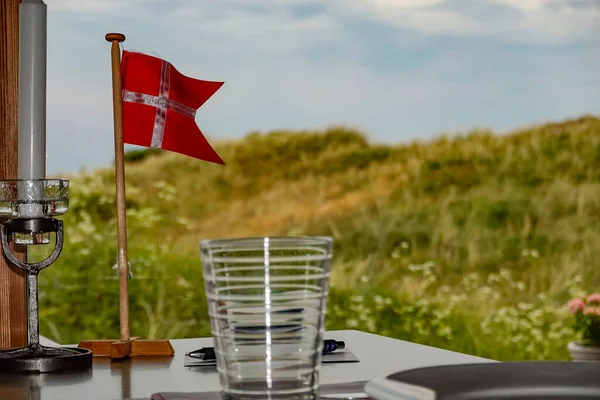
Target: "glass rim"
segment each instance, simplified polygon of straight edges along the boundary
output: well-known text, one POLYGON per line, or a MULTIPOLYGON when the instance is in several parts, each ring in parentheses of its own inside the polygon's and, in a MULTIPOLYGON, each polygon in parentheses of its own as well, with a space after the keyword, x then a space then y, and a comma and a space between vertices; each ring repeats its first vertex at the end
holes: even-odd
POLYGON ((307 235, 305 236, 256 236, 235 238, 217 239, 204 239, 199 242, 201 248, 212 248, 222 246, 229 246, 236 247, 237 245, 256 244, 263 243, 267 240, 272 244, 285 244, 298 243, 310 245, 328 245, 332 244, 334 240, 332 236, 319 235, 311 236, 307 235))
POLYGON ((14 179, 0 180, 0 184, 8 184, 26 182, 34 182, 53 183, 57 183, 66 184, 70 183, 68 179, 55 178, 49 179, 44 178, 42 179, 14 179))

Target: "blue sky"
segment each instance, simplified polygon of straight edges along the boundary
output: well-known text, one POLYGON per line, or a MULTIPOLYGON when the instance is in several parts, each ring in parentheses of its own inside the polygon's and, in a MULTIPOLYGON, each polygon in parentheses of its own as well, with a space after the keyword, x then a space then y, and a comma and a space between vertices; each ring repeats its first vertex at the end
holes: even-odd
POLYGON ((110 46, 104 39, 105 33, 115 31, 126 34, 125 49, 152 53, 171 62, 181 73, 200 79, 225 81, 225 85, 198 111, 196 122, 210 140, 241 137, 253 130, 266 131, 279 128, 308 129, 344 124, 364 130, 373 142, 396 143, 479 127, 489 127, 499 132, 547 120, 558 120, 588 113, 600 113, 600 47, 599 42, 600 0, 185 0, 48 0, 48 70, 47 173, 52 175, 107 166, 113 161, 113 150, 110 46))

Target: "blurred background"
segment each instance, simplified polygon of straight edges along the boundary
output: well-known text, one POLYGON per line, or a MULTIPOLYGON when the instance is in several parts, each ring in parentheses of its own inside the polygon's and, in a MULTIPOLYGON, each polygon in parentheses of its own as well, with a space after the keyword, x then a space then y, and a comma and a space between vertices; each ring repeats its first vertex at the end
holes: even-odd
POLYGON ((600 279, 600 120, 595 114, 600 107, 600 47, 595 30, 600 19, 600 4, 593 0, 327 0, 215 0, 198 2, 190 0, 48 0, 48 174, 70 179, 71 209, 65 216, 66 246, 59 260, 40 276, 41 334, 64 344, 86 339, 113 337, 119 333, 116 229, 110 52, 103 35, 115 30, 128 36, 122 48, 154 54, 169 61, 186 76, 226 83, 199 111, 196 122, 227 165, 214 165, 166 151, 127 147, 127 187, 132 335, 153 338, 178 338, 210 335, 198 245, 200 239, 268 235, 332 235, 336 242, 326 329, 357 329, 498 360, 565 359, 573 333, 566 303, 571 297, 599 289, 600 279))

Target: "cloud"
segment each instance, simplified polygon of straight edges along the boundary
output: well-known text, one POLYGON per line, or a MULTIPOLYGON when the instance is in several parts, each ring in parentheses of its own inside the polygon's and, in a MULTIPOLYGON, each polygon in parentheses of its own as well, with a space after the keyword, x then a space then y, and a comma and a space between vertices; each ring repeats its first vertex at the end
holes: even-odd
POLYGON ((94 166, 107 165, 113 159, 112 108, 110 78, 103 80, 104 85, 100 84, 87 76, 51 73, 47 83, 47 155, 48 173, 52 174, 62 171, 77 171, 82 165, 90 164, 94 166))
POLYGON ((354 21, 367 20, 384 23, 393 28, 429 35, 445 35, 483 37, 518 43, 535 43, 542 44, 565 43, 577 40, 596 41, 597 26, 600 22, 600 1, 596 0, 366 0, 330 0, 326 2, 315 0, 184 0, 171 1, 151 0, 47 0, 52 9, 56 11, 99 19, 111 17, 160 25, 169 29, 179 27, 226 37, 255 37, 261 35, 287 35, 292 32, 330 32, 336 28, 336 21, 344 21, 350 18, 354 21), (299 7, 311 7, 322 10, 308 17, 299 17, 292 12, 299 7))
POLYGON ((123 2, 111 0, 75 0, 77 1, 69 0, 47 0, 46 2, 51 11, 64 12, 87 13, 91 12, 95 13, 100 12, 100 13, 116 11, 123 2))
POLYGON ((597 28, 600 21, 600 8, 598 0, 408 0, 375 0, 366 2, 355 0, 334 0, 329 4, 335 4, 336 8, 349 7, 345 12, 352 12, 400 29, 409 30, 430 35, 446 35, 484 37, 510 42, 548 44, 570 42, 576 40, 596 41, 597 28))
POLYGON ((92 15, 99 18, 108 13, 120 13, 138 10, 139 12, 141 5, 151 3, 160 2, 163 0, 44 0, 48 7, 53 12, 76 14, 86 14, 93 13, 92 15))

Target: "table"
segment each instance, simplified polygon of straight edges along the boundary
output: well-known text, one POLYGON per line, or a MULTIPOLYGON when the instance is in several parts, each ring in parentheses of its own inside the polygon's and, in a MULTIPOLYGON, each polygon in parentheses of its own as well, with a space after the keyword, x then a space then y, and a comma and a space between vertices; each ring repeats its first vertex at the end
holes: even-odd
MULTIPOLYGON (((44 374, 31 376, 9 375, 0 376, 0 399, 55 400, 81 399, 92 400, 118 400, 149 399, 152 394, 158 392, 186 392, 219 391, 218 377, 215 369, 190 369, 183 366, 185 353, 200 348, 214 345, 212 338, 197 338, 171 340, 176 354, 172 357, 137 357, 122 361, 111 361, 104 357, 95 357, 93 368, 87 372, 44 374)), ((403 370, 421 367, 449 364, 494 362, 495 361, 353 330, 326 332, 325 338, 345 341, 347 347, 361 360, 357 363, 335 364, 323 364, 321 371, 321 384, 364 381, 403 370)))

